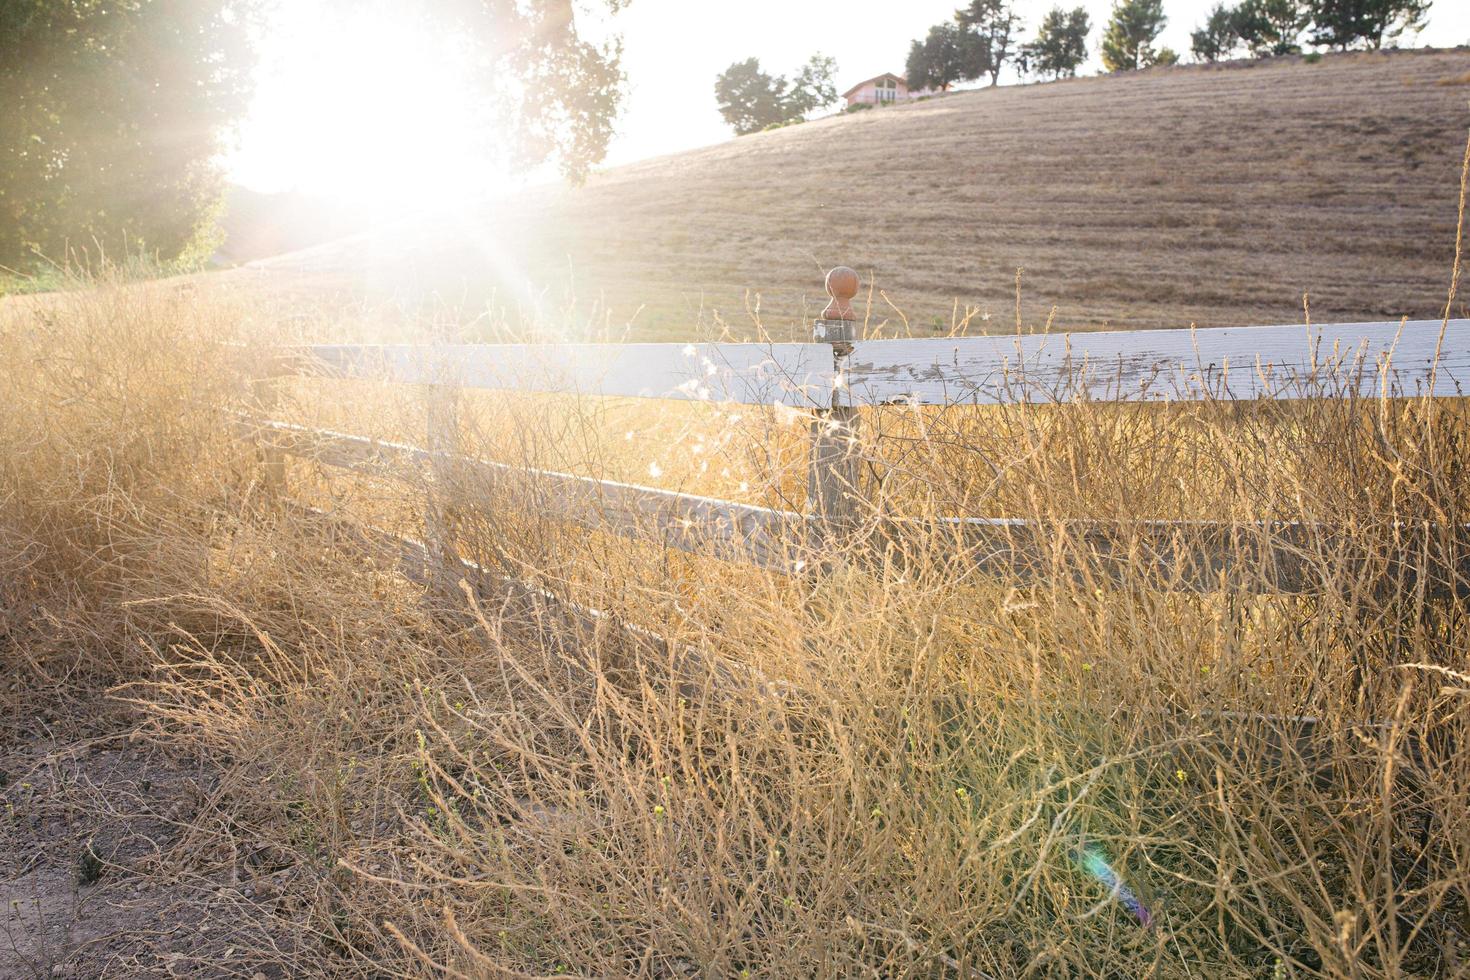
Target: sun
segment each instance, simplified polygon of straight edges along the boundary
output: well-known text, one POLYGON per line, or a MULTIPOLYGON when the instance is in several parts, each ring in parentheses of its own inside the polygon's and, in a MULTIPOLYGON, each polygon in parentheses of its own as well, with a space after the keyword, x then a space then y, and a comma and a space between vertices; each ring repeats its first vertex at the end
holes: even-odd
POLYGON ((305 2, 280 3, 260 44, 261 60, 253 103, 225 165, 232 180, 259 190, 294 190, 395 213, 410 207, 434 207, 491 193, 505 182, 504 156, 473 122, 485 107, 476 101, 470 46, 439 30, 405 4, 305 2))

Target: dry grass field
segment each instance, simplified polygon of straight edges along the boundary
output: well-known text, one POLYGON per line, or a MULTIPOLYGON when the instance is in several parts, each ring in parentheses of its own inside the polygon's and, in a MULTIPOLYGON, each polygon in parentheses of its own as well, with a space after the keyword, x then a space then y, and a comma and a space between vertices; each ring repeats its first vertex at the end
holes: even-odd
MULTIPOLYGON (((1308 287, 1317 318, 1440 313, 1455 300, 1465 134, 1465 53, 1357 56, 988 91, 795 127, 636 167, 388 241, 355 240, 184 283, 88 282, 0 307, 0 977, 546 977, 1337 978, 1470 977, 1470 534, 1470 432, 1463 398, 1343 397, 1325 368, 1312 398, 1118 406, 1090 401, 865 409, 860 434, 865 505, 825 543, 792 540, 802 571, 789 575, 561 521, 536 486, 451 463, 385 475, 292 460, 278 481, 268 455, 230 423, 262 406, 241 362, 300 336, 567 334, 567 297, 547 292, 544 309, 468 318, 453 279, 526 265, 617 310, 646 301, 635 335, 800 331, 804 285, 838 258, 866 265, 922 331, 934 316, 949 330, 952 296, 993 311, 997 330, 1036 326, 1056 303, 1060 325, 1288 320, 1308 287), (928 524, 885 553, 869 546, 890 515, 987 514, 1028 519, 1041 543, 1027 575, 1002 573, 928 524), (1135 518, 1182 518, 1173 545, 1188 549, 1223 521, 1231 587, 1162 581, 1135 518), (1285 592, 1250 572, 1273 547, 1289 548, 1308 588, 1285 592), (446 542, 465 563, 384 548, 367 524, 446 542), (1123 521, 1107 555, 1072 530, 1079 516, 1123 521), (743 311, 742 289, 769 286, 761 316, 699 317, 698 283, 710 309, 743 311), (877 171, 902 146, 904 190, 847 176, 877 171), (382 316, 439 283, 434 318, 382 316), (923 181, 926 137, 946 147, 923 181), (1014 308, 1014 264, 1034 283, 1014 308), (1007 113, 1031 128, 1001 135, 1007 113)), ((809 417, 790 408, 453 392, 361 381, 281 382, 272 415, 421 443, 430 414, 459 409, 450 447, 475 457, 801 507, 809 417)), ((619 320, 580 300, 584 328, 617 334, 619 320)), ((879 311, 868 332, 902 327, 879 311)))
POLYGON ((561 311, 576 297, 580 324, 651 340, 753 331, 745 310, 759 298, 765 329, 779 339, 802 334, 828 266, 850 263, 888 297, 873 296, 869 329, 909 329, 918 334, 951 326, 957 303, 1014 323, 1017 270, 1023 270, 1022 319, 1037 327, 1053 313, 1060 328, 1200 326, 1295 322, 1309 291, 1315 319, 1342 321, 1438 315, 1453 247, 1457 175, 1470 99, 1470 50, 1354 54, 1172 69, 963 93, 903 107, 839 116, 606 171, 580 189, 536 188, 506 202, 261 262, 225 275, 224 281, 261 283, 299 314, 310 297, 339 312, 344 295, 414 307, 429 292, 467 317, 486 301, 561 311))
MULTIPOLYGON (((281 489, 223 419, 252 404, 231 343, 262 343, 253 308, 174 288, 100 285, 0 310, 0 583, 0 974, 17 976, 404 977, 644 976, 649 977, 1456 977, 1470 975, 1470 705, 1464 565, 1470 440, 1457 399, 1343 399, 1116 408, 1085 402, 926 414, 880 409, 865 424, 864 460, 910 514, 994 509, 1058 529, 1071 517, 1207 514, 1235 523, 1244 562, 1266 514, 1350 531, 1294 545, 1319 589, 1304 595, 1156 589, 1141 542, 1127 541, 1110 564, 1058 530, 1033 578, 994 577, 943 536, 909 542, 901 559, 876 564, 839 546, 791 577, 558 524, 533 490, 407 471, 401 483, 293 463, 281 489), (424 579, 350 530, 363 519, 421 534, 427 514, 482 571, 424 579), (592 629, 533 592, 499 589, 502 574, 613 614, 592 629), (622 619, 651 628, 658 644, 616 627, 622 619), (302 511, 291 498, 331 509, 330 521, 302 511)), ((613 473, 643 464, 604 404, 505 398, 463 416, 459 449, 476 456, 613 473)), ((708 479, 698 461, 745 476, 753 499, 781 499, 801 477, 803 420, 755 408, 694 438, 675 419, 653 441, 688 459, 680 480, 708 479)), ((291 389, 277 411, 415 439, 424 431, 423 391, 291 389)))

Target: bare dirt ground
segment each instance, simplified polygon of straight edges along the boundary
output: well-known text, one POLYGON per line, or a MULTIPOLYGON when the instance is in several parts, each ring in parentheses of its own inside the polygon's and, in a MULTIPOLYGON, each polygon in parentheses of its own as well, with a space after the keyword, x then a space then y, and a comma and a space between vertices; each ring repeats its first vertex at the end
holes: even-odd
MULTIPOLYGON (((960 93, 904 106, 837 116, 609 170, 580 188, 546 187, 518 194, 500 206, 473 209, 261 262, 213 278, 264 286, 295 316, 325 298, 324 331, 351 331, 339 304, 350 295, 398 306, 429 294, 472 315, 486 299, 541 308, 562 323, 570 295, 582 315, 609 308, 613 327, 632 321, 632 339, 687 339, 718 310, 738 337, 752 329, 745 307, 758 296, 766 324, 779 339, 806 332, 801 318, 815 311, 824 269, 841 262, 858 268, 902 311, 914 333, 948 327, 956 302, 991 314, 990 329, 1014 326, 1017 271, 1022 272, 1022 318, 1033 327, 1053 313, 1061 328, 1209 326, 1301 322, 1305 293, 1319 322, 1442 315, 1454 247, 1460 165, 1470 122, 1470 48, 1443 51, 1364 52, 1173 68, 960 93)), ((902 324, 889 302, 874 295, 873 317, 902 324)))
POLYGON ((304 962, 300 931, 287 928, 292 888, 300 886, 299 870, 267 853, 230 853, 219 846, 231 836, 210 831, 220 823, 218 774, 208 763, 177 758, 140 737, 126 712, 100 704, 67 706, 0 727, 0 977, 214 977, 271 978, 288 976, 286 964, 304 962))

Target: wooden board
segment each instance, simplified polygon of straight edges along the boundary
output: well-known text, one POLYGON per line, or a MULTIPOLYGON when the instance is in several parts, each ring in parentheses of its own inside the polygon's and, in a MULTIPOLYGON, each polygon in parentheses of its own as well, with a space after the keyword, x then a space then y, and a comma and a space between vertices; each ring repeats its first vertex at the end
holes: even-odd
POLYGON ((436 480, 447 481, 457 493, 491 492, 532 502, 538 512, 585 527, 682 550, 787 571, 801 560, 794 553, 805 539, 806 521, 800 515, 706 497, 505 464, 401 444, 283 423, 241 420, 239 429, 277 451, 330 465, 392 478, 409 477, 416 466, 431 465, 436 480))
POLYGON ((1161 401, 1359 395, 1419 396, 1460 397, 1470 392, 1470 320, 1276 326, 868 341, 858 342, 842 377, 836 375, 830 345, 814 344, 322 345, 281 350, 277 362, 281 371, 349 378, 378 378, 413 384, 457 384, 465 387, 829 408, 835 391, 849 390, 851 404, 996 404, 1019 401, 1050 402, 1083 396, 1096 401, 1161 401))
POLYGON ((942 554, 947 543, 964 566, 998 578, 1038 584, 1074 583, 1086 587, 1138 587, 1154 591, 1195 592, 1235 591, 1256 594, 1346 594, 1370 584, 1409 595, 1419 590, 1429 597, 1470 596, 1470 526, 1393 526, 1352 529, 1307 522, 1116 521, 1075 520, 1036 522, 1016 519, 944 518, 931 521, 894 519, 876 524, 872 548, 898 553, 942 554))
POLYGON ((1082 333, 858 342, 849 360, 847 378, 855 403, 990 404, 1070 400, 1081 395, 1096 401, 1153 401, 1268 398, 1291 399, 1317 395, 1378 395, 1387 381, 1396 395, 1454 397, 1470 394, 1470 320, 1338 324, 1082 333))
POLYGON ((300 373, 353 378, 377 378, 412 384, 457 384, 465 387, 754 404, 782 404, 793 407, 830 407, 835 364, 830 346, 824 344, 696 344, 429 345, 319 345, 293 350, 300 373))
POLYGON ((587 528, 794 575, 816 571, 836 549, 861 561, 932 562, 947 555, 956 568, 1022 584, 1120 585, 1161 591, 1338 594, 1359 587, 1365 576, 1402 592, 1421 590, 1434 596, 1470 594, 1470 528, 1417 527, 1392 535, 1400 544, 1388 551, 1367 541, 1364 527, 1350 533, 1324 525, 1293 522, 1123 521, 1076 520, 1041 522, 1005 518, 829 519, 652 488, 537 470, 278 422, 239 419, 237 431, 274 450, 329 465, 396 479, 411 478, 417 467, 431 467, 436 480, 450 480, 452 495, 469 499, 482 492, 526 502, 541 513, 587 528), (1450 554, 1458 556, 1453 568, 1441 563, 1450 554))
POLYGON ((692 700, 709 694, 711 683, 719 696, 752 696, 764 699, 787 699, 798 693, 789 685, 766 678, 757 668, 684 644, 671 644, 665 636, 604 611, 577 603, 536 585, 496 573, 468 559, 440 554, 421 542, 306 505, 287 502, 296 515, 314 520, 340 546, 354 547, 396 563, 406 578, 449 600, 452 608, 461 609, 466 597, 455 594, 468 586, 488 621, 537 631, 554 648, 586 667, 609 668, 609 646, 623 646, 628 653, 648 653, 677 685, 677 694, 692 700))

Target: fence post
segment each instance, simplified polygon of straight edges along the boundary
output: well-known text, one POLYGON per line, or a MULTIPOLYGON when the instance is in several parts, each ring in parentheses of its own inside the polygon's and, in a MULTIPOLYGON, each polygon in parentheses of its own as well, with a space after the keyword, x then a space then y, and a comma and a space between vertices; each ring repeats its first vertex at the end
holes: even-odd
POLYGON ((432 355, 435 359, 427 392, 426 444, 432 455, 430 462, 430 482, 425 511, 425 546, 431 568, 426 569, 426 581, 452 587, 459 576, 459 552, 454 540, 454 523, 449 514, 454 478, 452 466, 445 457, 458 451, 460 440, 457 398, 457 383, 444 352, 436 349, 432 355))
POLYGON ((860 288, 857 272, 840 265, 826 275, 826 290, 832 299, 813 326, 813 341, 832 345, 836 383, 832 393, 830 407, 818 410, 811 424, 811 442, 808 478, 808 509, 821 517, 844 523, 857 516, 859 502, 858 485, 859 469, 858 432, 859 416, 847 384, 847 366, 856 336, 855 316, 850 302, 860 288))
MULTIPOLYGON (((252 366, 252 375, 249 385, 253 403, 253 409, 259 421, 264 422, 275 421, 272 417, 279 407, 281 399, 282 358, 277 352, 267 352, 256 358, 252 366)), ((285 482, 285 453, 274 447, 266 439, 259 441, 262 470, 262 487, 269 495, 278 496, 284 492, 285 482)))

